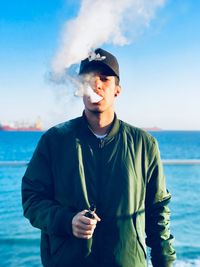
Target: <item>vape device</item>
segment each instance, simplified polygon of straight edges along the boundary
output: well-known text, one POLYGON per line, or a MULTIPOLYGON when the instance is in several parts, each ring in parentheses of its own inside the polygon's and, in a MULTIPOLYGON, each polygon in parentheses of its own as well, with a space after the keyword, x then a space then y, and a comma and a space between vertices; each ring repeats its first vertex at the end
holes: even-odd
POLYGON ((84 216, 88 217, 89 218, 94 219, 94 217, 95 219, 94 214, 96 210, 96 205, 92 204, 91 205, 89 209, 85 214, 84 216))

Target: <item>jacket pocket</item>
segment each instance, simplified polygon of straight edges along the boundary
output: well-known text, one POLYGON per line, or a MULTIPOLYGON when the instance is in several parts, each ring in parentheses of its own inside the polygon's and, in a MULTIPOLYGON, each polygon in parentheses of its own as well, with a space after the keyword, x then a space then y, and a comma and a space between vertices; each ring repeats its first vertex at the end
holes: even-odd
POLYGON ((134 214, 132 217, 133 223, 136 233, 136 237, 140 247, 142 250, 144 254, 145 258, 147 258, 146 248, 145 241, 145 233, 143 227, 144 229, 144 223, 142 223, 142 218, 139 218, 140 215, 134 214))
POLYGON ((55 236, 51 236, 50 239, 50 246, 51 260, 51 264, 45 266, 53 267, 74 266, 82 266, 81 262, 82 262, 84 258, 88 257, 91 251, 91 244, 92 240, 79 239, 72 236, 66 236, 66 238, 62 238, 55 236))
POLYGON ((92 239, 87 240, 85 239, 79 239, 72 236, 67 236, 64 238, 52 235, 52 236, 49 237, 50 247, 50 251, 51 255, 53 255, 57 254, 64 249, 65 251, 70 252, 71 256, 86 257, 90 254, 91 250, 92 243, 92 239))

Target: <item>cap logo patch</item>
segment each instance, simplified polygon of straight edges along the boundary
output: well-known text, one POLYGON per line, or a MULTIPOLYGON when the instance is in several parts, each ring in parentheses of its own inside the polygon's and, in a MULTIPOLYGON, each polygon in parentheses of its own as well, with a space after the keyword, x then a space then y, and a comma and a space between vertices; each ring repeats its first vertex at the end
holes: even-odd
POLYGON ((97 61, 101 61, 107 58, 105 57, 107 56, 102 56, 98 53, 97 55, 94 51, 91 51, 89 54, 88 58, 89 62, 94 60, 97 61))

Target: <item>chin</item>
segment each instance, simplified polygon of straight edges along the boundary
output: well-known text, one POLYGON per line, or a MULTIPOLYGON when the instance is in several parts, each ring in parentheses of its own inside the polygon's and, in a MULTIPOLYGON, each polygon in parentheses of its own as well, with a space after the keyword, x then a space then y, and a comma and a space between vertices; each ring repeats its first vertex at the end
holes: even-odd
POLYGON ((103 113, 105 111, 103 109, 96 107, 91 107, 93 108, 88 108, 89 111, 93 113, 97 113, 95 114, 99 113, 103 113))

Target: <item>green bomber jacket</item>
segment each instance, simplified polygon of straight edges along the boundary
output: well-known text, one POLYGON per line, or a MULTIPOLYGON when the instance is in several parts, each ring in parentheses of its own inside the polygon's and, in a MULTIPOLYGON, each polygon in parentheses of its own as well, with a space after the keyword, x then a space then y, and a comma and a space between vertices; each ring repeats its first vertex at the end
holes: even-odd
POLYGON ((106 267, 142 267, 147 266, 146 246, 151 247, 151 260, 154 267, 164 267, 171 266, 176 256, 173 246, 173 237, 169 231, 170 213, 168 206, 171 196, 167 190, 157 142, 150 134, 138 128, 132 126, 120 120, 115 116, 111 129, 107 136, 101 140, 94 135, 88 127, 87 121, 84 115, 53 127, 44 133, 39 142, 22 180, 22 202, 25 216, 33 226, 41 230, 41 257, 43 265, 47 267, 81 267, 85 266, 106 267), (101 220, 97 225, 92 238, 88 240, 74 237, 72 233, 72 218, 79 212, 90 207, 91 202, 97 206, 97 213, 101 220))

